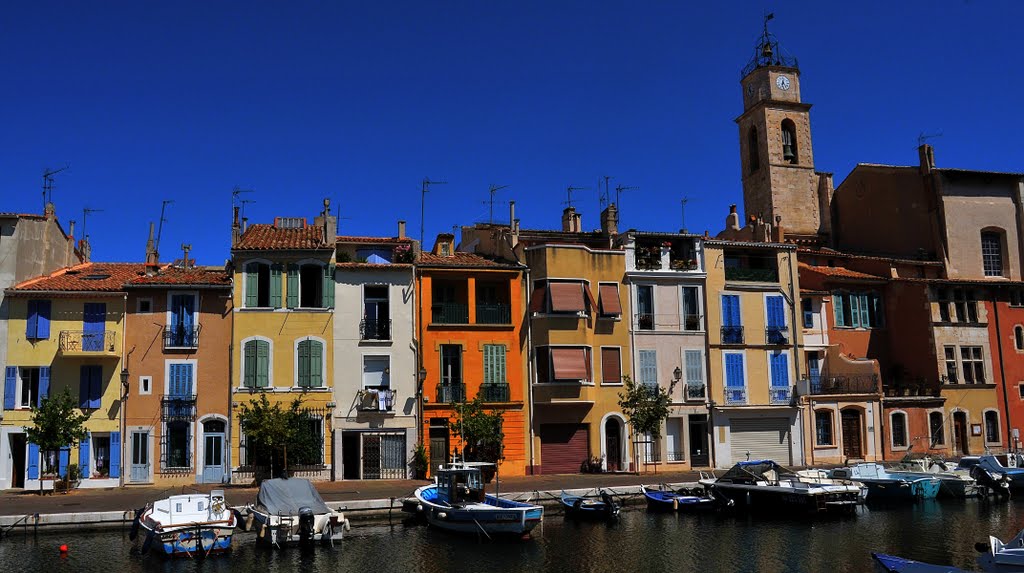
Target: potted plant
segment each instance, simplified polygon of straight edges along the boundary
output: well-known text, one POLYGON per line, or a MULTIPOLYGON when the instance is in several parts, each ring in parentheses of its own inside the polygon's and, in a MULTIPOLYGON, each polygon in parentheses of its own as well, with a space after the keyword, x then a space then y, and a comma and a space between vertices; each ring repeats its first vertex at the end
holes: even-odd
POLYGON ((429 463, 427 450, 424 444, 421 442, 416 444, 411 463, 411 468, 413 476, 413 479, 426 479, 426 476, 429 463))

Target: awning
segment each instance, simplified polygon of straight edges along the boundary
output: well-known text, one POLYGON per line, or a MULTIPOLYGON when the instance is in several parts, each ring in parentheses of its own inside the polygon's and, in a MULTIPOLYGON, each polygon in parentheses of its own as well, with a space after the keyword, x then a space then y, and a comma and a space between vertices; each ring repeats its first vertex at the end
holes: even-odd
POLYGON ((578 282, 550 282, 549 289, 551 300, 551 312, 584 312, 585 308, 582 283, 578 282))
POLYGON ((622 315, 622 310, 619 298, 618 285, 612 284, 600 284, 599 288, 600 306, 601 314, 606 315, 622 315))
POLYGON ((587 359, 585 348, 551 348, 551 354, 555 380, 589 380, 589 365, 587 359))
POLYGON ((606 347, 601 349, 602 357, 602 382, 607 383, 618 384, 622 382, 621 371, 621 360, 619 348, 608 348, 606 347))
POLYGON ((542 283, 534 287, 530 302, 530 313, 540 313, 544 312, 545 306, 546 286, 542 283))

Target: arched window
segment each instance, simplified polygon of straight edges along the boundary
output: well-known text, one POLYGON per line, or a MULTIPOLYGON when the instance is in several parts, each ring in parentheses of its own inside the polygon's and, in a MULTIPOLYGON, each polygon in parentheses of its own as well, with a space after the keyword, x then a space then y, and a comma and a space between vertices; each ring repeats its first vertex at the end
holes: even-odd
POLYGON ((997 411, 992 410, 984 411, 985 439, 986 443, 992 444, 1001 442, 999 427, 999 415, 997 411))
POLYGON ((931 446, 945 445, 943 423, 943 414, 940 412, 931 412, 929 415, 929 423, 931 439, 931 446))
POLYGON ((794 164, 798 164, 798 149, 795 124, 791 119, 784 119, 781 125, 781 130, 783 149, 783 159, 788 162, 794 164))
POLYGON ((323 369, 323 343, 318 340, 308 338, 297 342, 297 362, 296 366, 297 376, 297 386, 301 388, 320 388, 324 386, 323 369))
POLYGON ((905 413, 901 412, 894 412, 891 416, 891 426, 890 430, 893 448, 906 448, 908 444, 907 427, 907 418, 905 413))
POLYGON ((754 173, 759 169, 760 163, 758 136, 757 130, 755 126, 751 126, 748 133, 748 161, 750 173, 754 173))
POLYGON ((242 368, 243 386, 247 388, 266 388, 270 386, 270 344, 267 340, 252 339, 245 342, 243 346, 243 361, 242 368))
POLYGON ((981 246, 983 262, 983 270, 985 276, 1003 276, 1002 234, 996 231, 983 231, 981 234, 981 246))
POLYGON ((1024 326, 1018 325, 1014 327, 1015 346, 1017 350, 1024 350, 1024 326))

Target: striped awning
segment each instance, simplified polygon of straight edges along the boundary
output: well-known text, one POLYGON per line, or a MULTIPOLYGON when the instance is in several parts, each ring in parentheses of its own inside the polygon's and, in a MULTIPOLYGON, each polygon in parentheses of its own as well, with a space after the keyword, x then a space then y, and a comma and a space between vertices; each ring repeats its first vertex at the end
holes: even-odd
POLYGON ((552 348, 551 353, 555 380, 589 380, 589 365, 587 359, 585 348, 552 348))
POLYGON ((581 312, 585 311, 584 297, 582 283, 578 282, 550 282, 549 287, 552 312, 581 312))
POLYGON ((618 285, 612 284, 601 284, 599 287, 600 304, 601 314, 608 315, 622 315, 622 310, 619 298, 618 285))

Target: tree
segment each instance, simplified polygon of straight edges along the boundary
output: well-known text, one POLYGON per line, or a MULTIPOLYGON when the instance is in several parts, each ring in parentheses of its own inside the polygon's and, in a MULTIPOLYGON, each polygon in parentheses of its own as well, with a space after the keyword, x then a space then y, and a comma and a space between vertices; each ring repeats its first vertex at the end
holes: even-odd
MULTIPOLYGON (((44 455, 58 453, 63 448, 75 446, 87 437, 87 431, 84 425, 88 418, 79 411, 67 388, 55 397, 44 397, 38 407, 31 407, 31 420, 33 427, 26 428, 26 435, 29 442, 36 444, 44 455)), ((42 479, 40 479, 40 495, 43 491, 42 479)))
POLYGON ((497 410, 489 412, 484 409, 482 397, 478 395, 473 401, 455 404, 455 418, 449 422, 452 435, 463 438, 463 460, 468 461, 473 461, 497 463, 504 459, 503 452, 503 413, 497 410))
POLYGON ((628 419, 634 435, 634 445, 636 436, 643 435, 649 435, 654 439, 660 438, 662 423, 670 416, 671 394, 675 382, 667 389, 657 385, 650 385, 633 381, 629 376, 623 376, 623 392, 619 393, 619 399, 618 403, 623 412, 628 419))
POLYGON ((239 417, 241 429, 246 434, 248 455, 250 460, 262 458, 269 455, 271 476, 275 473, 275 455, 280 449, 283 453, 282 469, 287 470, 287 447, 294 442, 298 427, 296 420, 301 417, 301 399, 296 398, 287 409, 282 408, 281 402, 271 404, 265 393, 261 392, 259 399, 253 399, 242 405, 239 417))

